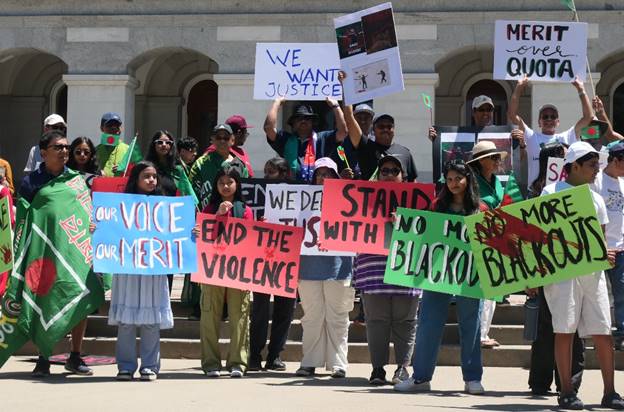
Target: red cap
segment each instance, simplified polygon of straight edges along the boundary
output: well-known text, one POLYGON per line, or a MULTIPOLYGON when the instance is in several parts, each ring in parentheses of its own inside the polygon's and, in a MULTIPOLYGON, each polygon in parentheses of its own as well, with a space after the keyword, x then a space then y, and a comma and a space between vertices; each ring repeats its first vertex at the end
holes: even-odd
POLYGON ((249 125, 246 123, 246 119, 241 115, 233 115, 228 118, 225 122, 227 124, 231 126, 235 130, 252 128, 253 126, 249 125))

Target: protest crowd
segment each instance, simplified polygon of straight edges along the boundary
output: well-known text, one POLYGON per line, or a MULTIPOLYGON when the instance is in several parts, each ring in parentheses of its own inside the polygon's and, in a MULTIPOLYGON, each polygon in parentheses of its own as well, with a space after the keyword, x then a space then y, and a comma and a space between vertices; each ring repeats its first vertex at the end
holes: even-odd
MULTIPOLYGON (((527 296, 525 334, 531 335, 532 349, 528 386, 533 395, 548 395, 555 379, 558 405, 569 410, 584 408, 576 393, 582 382, 585 338, 592 337, 604 383, 601 406, 624 410, 624 401, 614 387, 614 352, 624 350, 624 137, 612 128, 600 97, 590 98, 579 75, 572 76, 569 86, 577 92, 582 115, 574 125, 559 125, 559 109, 550 103, 538 108, 539 129, 532 129, 520 115, 520 97, 531 82, 527 75, 519 77, 507 108, 508 128, 499 134, 506 145, 478 136, 493 126, 494 100, 485 94, 472 99, 470 150, 446 145, 449 130, 433 125, 421 138, 424 152, 441 144, 440 169, 433 182, 421 182, 412 152, 395 139, 395 119, 391 113, 376 113, 372 100, 348 105, 346 95, 352 72, 339 71, 337 77, 345 94, 324 98, 335 125, 331 130, 317 130, 319 115, 307 101, 298 102, 281 129, 280 116, 287 98, 277 96, 269 105, 262 129, 275 155, 265 160, 262 177, 251 167, 255 155, 244 148, 251 127, 244 114, 230 113, 212 129, 210 146, 202 148, 194 138, 156 130, 143 153, 136 138, 123 140, 124 120, 115 110, 103 114, 92 136, 68 136, 66 119, 56 113, 45 117, 40 142, 29 150, 22 182, 13 182, 12 165, 0 158, 2 227, 14 240, 1 250, 5 257, 0 283, 2 299, 0 366, 29 339, 41 351, 32 374, 42 379, 49 375, 53 346, 71 333, 71 352, 64 369, 81 376, 94 374, 81 355, 89 315, 98 309, 110 292, 109 324, 117 327, 116 351, 117 381, 156 380, 160 371, 160 330, 175 328, 170 295, 174 276, 184 277, 183 301, 192 308, 201 340, 201 369, 207 378, 241 378, 253 372, 287 370, 281 358, 297 304, 303 309, 302 359, 295 375, 310 378, 325 368, 335 380, 348 376, 348 333, 355 300, 361 302, 371 366, 370 385, 393 385, 395 392, 430 392, 449 307, 454 305, 459 329, 461 372, 467 394, 484 395, 482 351, 500 346, 488 333, 497 305, 511 294, 527 296), (521 186, 506 165, 514 150, 528 173, 521 186), (229 347, 223 364, 219 342, 223 319, 229 322, 229 347), (259 185, 267 198, 257 205, 245 194, 246 185, 259 185), (559 167, 555 180, 548 178, 553 167, 559 167), (47 322, 42 314, 59 315, 47 322), (595 131, 600 138, 584 138, 595 131)), ((387 71, 378 68, 379 83, 386 83, 387 71)), ((361 88, 370 88, 373 82, 360 75, 361 88)), ((380 37, 378 47, 385 48, 386 37, 380 37)))

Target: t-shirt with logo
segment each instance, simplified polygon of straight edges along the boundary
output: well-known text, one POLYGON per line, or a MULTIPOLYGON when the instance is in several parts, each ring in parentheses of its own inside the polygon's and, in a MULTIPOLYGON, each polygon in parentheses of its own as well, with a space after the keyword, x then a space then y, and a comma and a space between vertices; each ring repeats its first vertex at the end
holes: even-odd
POLYGON ((577 140, 574 126, 563 132, 552 135, 547 135, 540 132, 536 132, 526 125, 524 130, 528 160, 527 168, 528 172, 528 185, 530 186, 537 177, 539 173, 539 156, 541 149, 540 145, 548 142, 555 138, 561 142, 569 145, 577 140))
POLYGON ((602 196, 606 207, 609 223, 605 228, 607 244, 609 248, 622 248, 624 245, 624 179, 620 178, 614 178, 601 171, 598 174, 594 183, 591 188, 602 196))

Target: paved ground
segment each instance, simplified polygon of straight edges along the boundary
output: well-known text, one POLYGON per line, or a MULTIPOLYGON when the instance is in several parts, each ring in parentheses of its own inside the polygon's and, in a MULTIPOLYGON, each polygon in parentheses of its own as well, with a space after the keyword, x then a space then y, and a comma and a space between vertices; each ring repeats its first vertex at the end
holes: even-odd
MULTIPOLYGON (((554 410, 555 397, 533 397, 525 390, 528 372, 518 368, 486 368, 483 382, 488 394, 484 396, 470 396, 462 393, 463 385, 458 367, 439 367, 432 384, 434 391, 427 394, 402 394, 393 392, 391 386, 371 387, 366 383, 370 371, 368 365, 356 364, 350 366, 348 379, 334 380, 327 375, 312 379, 297 378, 293 373, 298 364, 289 363, 287 372, 254 373, 236 380, 225 377, 210 380, 202 375, 195 360, 163 360, 159 380, 155 382, 116 382, 113 378, 116 373, 116 365, 96 366, 94 377, 67 376, 61 366, 52 366, 53 375, 45 380, 35 380, 29 375, 33 365, 28 357, 13 357, 0 371, 1 411, 129 411, 134 410, 151 411, 174 411, 178 412, 223 410, 230 411, 287 411, 291 412, 316 411, 373 411, 377 412, 409 410, 420 411, 478 411, 527 411, 554 410)), ((591 370, 585 374, 580 395, 588 407, 598 411, 602 389, 599 371, 591 370)), ((624 393, 624 372, 616 372, 616 382, 620 391, 624 393)))

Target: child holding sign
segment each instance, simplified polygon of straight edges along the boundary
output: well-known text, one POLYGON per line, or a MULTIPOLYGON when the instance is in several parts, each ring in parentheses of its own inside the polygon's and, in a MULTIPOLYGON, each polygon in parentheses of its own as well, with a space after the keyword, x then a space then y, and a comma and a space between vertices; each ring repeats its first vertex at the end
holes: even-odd
MULTIPOLYGON (((201 361, 202 368, 207 377, 220 377, 221 361, 219 342, 220 324, 222 319, 224 302, 227 298, 230 330, 230 345, 227 358, 226 367, 229 371, 231 379, 243 377, 248 365, 249 329, 250 307, 250 292, 246 291, 218 286, 202 284, 201 304, 200 335, 202 356, 201 361)), ((240 175, 233 167, 226 167, 218 171, 212 185, 213 189, 204 212, 219 215, 223 215, 252 220, 253 216, 251 208, 245 204, 240 181, 240 175)))
MULTIPOLYGON (((108 324, 118 326, 118 330, 116 346, 116 356, 118 368, 117 380, 126 381, 132 380, 133 374, 137 369, 136 344, 136 332, 138 327, 141 336, 140 349, 141 364, 140 371, 141 380, 148 381, 156 380, 160 365, 160 329, 169 329, 173 327, 173 317, 169 297, 169 292, 166 275, 136 275, 114 274, 113 279, 108 324)), ((132 169, 125 192, 130 193, 149 195, 162 195, 156 169, 151 162, 141 161, 132 169)))
MULTIPOLYGON (((403 392, 429 391, 431 387, 430 383, 434 372, 445 324, 448 314, 448 307, 453 295, 425 290, 422 294, 422 299, 413 358, 414 373, 411 378, 395 385, 394 389, 403 392)), ((456 309, 459 327, 462 373, 465 384, 465 391, 472 394, 480 394, 485 391, 481 383, 483 371, 480 343, 480 318, 479 313, 480 299, 456 296, 456 309)), ((480 201, 475 172, 462 161, 452 161, 446 165, 443 175, 446 183, 432 206, 433 211, 466 216, 487 210, 487 206, 480 201)))

